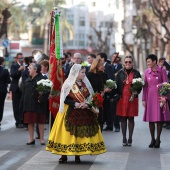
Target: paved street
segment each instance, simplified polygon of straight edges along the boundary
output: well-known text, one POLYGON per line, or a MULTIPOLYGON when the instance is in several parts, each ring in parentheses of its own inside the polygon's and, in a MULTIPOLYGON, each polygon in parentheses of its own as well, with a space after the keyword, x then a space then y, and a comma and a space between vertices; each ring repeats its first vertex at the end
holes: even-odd
MULTIPOLYGON (((143 112, 143 108, 140 101, 140 109, 139 116, 135 120, 136 125, 133 137, 133 143, 132 147, 122 147, 122 137, 121 133, 111 132, 103 132, 105 142, 107 149, 107 153, 101 155, 95 156, 91 156, 89 155, 81 157, 81 164, 75 164, 73 156, 68 157, 68 162, 65 164, 58 164, 59 155, 53 155, 49 152, 45 152, 45 146, 40 145, 39 140, 36 140, 36 146, 27 146, 26 143, 28 139, 28 131, 24 129, 16 129, 14 125, 15 122, 13 116, 12 107, 12 103, 8 100, 5 105, 4 117, 2 121, 2 126, 0 132, 0 170, 62 170, 67 170, 65 169, 73 170, 77 169, 86 170, 147 170, 170 170, 170 131, 164 128, 162 133, 161 142, 161 149, 148 148, 148 144, 150 143, 150 138, 149 134, 148 123, 144 123, 142 120, 143 112)), ((47 129, 45 132, 45 138, 47 141, 48 135, 48 125, 45 125, 47 129)))

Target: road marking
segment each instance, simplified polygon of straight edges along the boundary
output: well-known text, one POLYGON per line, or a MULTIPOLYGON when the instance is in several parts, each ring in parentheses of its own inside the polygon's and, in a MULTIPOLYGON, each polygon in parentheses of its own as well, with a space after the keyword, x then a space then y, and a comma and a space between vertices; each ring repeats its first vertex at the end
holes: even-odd
POLYGON ((28 161, 17 170, 37 170, 42 169, 46 170, 46 169, 50 170, 54 170, 55 168, 58 164, 58 159, 61 157, 58 155, 52 154, 49 152, 45 151, 41 151, 34 156, 28 161))
MULTIPOLYGON (((130 153, 122 152, 106 152, 108 153, 102 154, 97 156, 89 170, 106 170, 104 169, 111 170, 125 170, 127 165, 129 154, 130 153)), ((46 169, 50 170, 54 170, 57 166, 58 164, 58 160, 60 157, 60 155, 52 154, 49 152, 45 151, 41 151, 39 152, 29 160, 26 162, 19 168, 16 170, 37 170, 42 169, 46 170, 46 169)), ((161 166, 160 164, 161 169, 159 170, 169 170, 170 164, 170 154, 160 154, 160 160, 161 166)), ((0 158, 11 151, 5 150, 4 151, 0 151, 0 158)), ((1 166, 0 170, 2 168, 1 166)))
POLYGON ((0 151, 0 157, 1 157, 11 151, 0 151))
POLYGON ((120 152, 107 152, 104 154, 98 155, 95 160, 93 164, 90 169, 91 170, 107 170, 105 169, 110 170, 125 170, 126 167, 129 154, 130 153, 120 152))
POLYGON ((170 168, 170 154, 160 154, 161 166, 161 170, 169 170, 170 168))

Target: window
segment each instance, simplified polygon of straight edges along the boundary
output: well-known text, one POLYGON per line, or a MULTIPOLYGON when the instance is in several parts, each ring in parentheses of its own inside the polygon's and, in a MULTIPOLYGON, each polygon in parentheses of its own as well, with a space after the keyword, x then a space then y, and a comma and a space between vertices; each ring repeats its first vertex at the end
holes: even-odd
POLYGON ((96 2, 92 2, 92 6, 95 7, 96 6, 96 2))
POLYGON ((73 14, 68 14, 67 16, 67 20, 70 24, 74 25, 74 19, 72 18, 74 18, 73 14))
POLYGON ((85 42, 83 41, 79 41, 79 46, 83 46, 84 48, 85 42))
POLYGON ((69 46, 73 46, 73 41, 72 40, 68 40, 67 43, 69 46))
POLYGON ((95 27, 96 25, 96 21, 90 21, 90 27, 95 27))
POLYGON ((79 40, 84 40, 85 35, 83 34, 79 34, 79 40))
POLYGON ((106 20, 105 25, 106 28, 109 27, 109 21, 108 23, 106 20))
POLYGON ((74 25, 74 20, 70 19, 68 19, 68 22, 73 25, 74 25))
POLYGON ((79 26, 85 26, 85 18, 84 17, 80 17, 79 20, 79 26))
POLYGON ((116 0, 116 8, 119 9, 119 0, 116 0))

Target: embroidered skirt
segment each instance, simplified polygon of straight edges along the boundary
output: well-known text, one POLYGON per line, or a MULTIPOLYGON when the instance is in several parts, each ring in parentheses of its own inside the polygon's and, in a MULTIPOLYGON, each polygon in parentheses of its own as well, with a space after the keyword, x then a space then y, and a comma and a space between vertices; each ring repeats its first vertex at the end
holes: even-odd
MULTIPOLYGON (((104 142, 99 125, 98 124, 98 128, 95 128, 96 132, 87 134, 85 132, 83 136, 79 135, 78 136, 74 134, 72 130, 71 130, 75 124, 75 123, 72 118, 72 120, 70 121, 72 125, 71 128, 67 128, 69 124, 66 123, 68 119, 67 118, 68 105, 65 105, 65 109, 63 113, 58 112, 50 134, 46 148, 46 150, 52 152, 53 154, 66 155, 84 155, 88 154, 92 155, 101 154, 106 152, 106 148, 104 142)), ((88 125, 90 121, 89 122, 83 121, 82 123, 83 125, 88 125)), ((80 130, 88 132, 87 131, 87 130, 83 128, 84 129, 77 129, 80 130)), ((87 129, 91 129, 88 126, 87 127, 87 129)), ((96 124, 94 121, 94 126, 96 127, 95 124, 96 124)), ((93 122, 92 119, 91 122, 93 122)))

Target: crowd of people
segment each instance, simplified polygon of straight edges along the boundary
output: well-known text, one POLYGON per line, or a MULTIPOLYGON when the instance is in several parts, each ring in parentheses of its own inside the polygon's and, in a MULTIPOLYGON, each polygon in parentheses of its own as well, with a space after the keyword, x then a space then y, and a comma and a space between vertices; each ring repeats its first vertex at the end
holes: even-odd
MULTIPOLYGON (((135 91, 133 101, 128 100, 132 97, 131 87, 134 79, 141 78, 140 72, 133 68, 134 60, 132 56, 125 56, 123 62, 116 52, 111 57, 111 61, 108 59, 107 54, 102 52, 97 54, 89 54, 86 58, 88 65, 84 66, 82 57, 80 53, 76 53, 72 56, 70 52, 66 52, 61 58, 63 70, 66 79, 61 89, 59 110, 52 127, 47 143, 46 150, 56 154, 62 155, 58 162, 62 163, 67 162, 67 155, 75 155, 75 162, 80 162, 80 156, 87 154, 93 155, 107 152, 102 135, 102 131, 109 131, 122 132, 122 146, 132 146, 133 138, 133 133, 135 125, 134 117, 138 116, 139 106, 139 102, 138 97, 142 89, 135 91), (87 101, 88 97, 95 93, 99 93, 103 99, 103 105, 95 110, 87 101), (112 80, 116 82, 117 88, 113 89, 105 87, 107 80, 112 80)), ((0 122, 2 121, 5 96, 6 98, 8 84, 10 84, 9 90, 12 94, 12 104, 16 128, 28 128, 29 134, 29 139, 26 145, 35 145, 35 139, 40 139, 40 144, 45 146, 44 133, 44 124, 49 122, 49 109, 48 103, 49 93, 40 94, 37 89, 37 81, 44 79, 48 79, 49 65, 48 60, 44 60, 37 64, 33 56, 23 57, 22 53, 16 54, 16 61, 11 66, 10 73, 4 67, 4 58, 0 56, 0 103, 2 103, 0 107, 0 122), (36 138, 33 132, 36 126, 36 138)), ((161 142, 160 138, 163 126, 170 127, 169 97, 159 96, 157 88, 157 85, 167 81, 170 76, 168 69, 168 65, 163 57, 158 60, 157 55, 151 54, 147 56, 146 61, 148 68, 145 72, 144 77, 145 84, 143 88, 142 100, 142 104, 145 109, 144 114, 143 121, 149 122, 149 127, 151 138, 151 142, 148 148, 159 148, 161 142), (157 126, 157 134, 155 138, 155 123, 157 126), (159 107, 161 102, 167 107, 159 107)))

